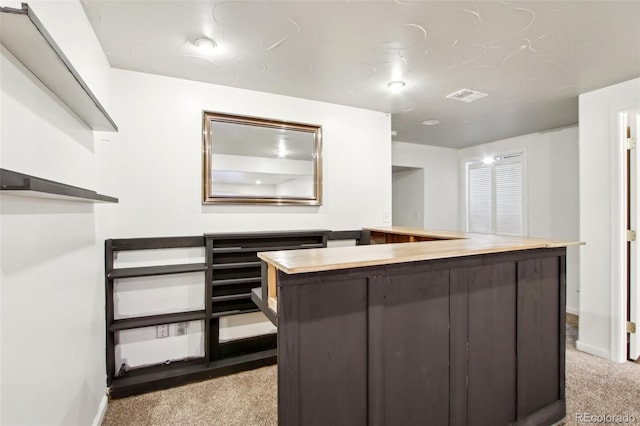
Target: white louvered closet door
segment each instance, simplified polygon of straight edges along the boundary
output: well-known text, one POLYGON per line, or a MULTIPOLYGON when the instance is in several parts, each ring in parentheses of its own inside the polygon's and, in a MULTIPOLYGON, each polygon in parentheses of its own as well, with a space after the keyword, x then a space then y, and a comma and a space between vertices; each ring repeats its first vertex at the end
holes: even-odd
POLYGON ((524 235, 524 214, 523 168, 521 155, 501 158, 490 164, 478 163, 471 163, 467 165, 468 191, 468 232, 491 233, 505 235, 524 235))
POLYGON ((492 188, 493 184, 492 167, 479 165, 478 167, 474 167, 470 166, 468 172, 468 226, 469 232, 486 233, 493 233, 493 201, 492 188))
POLYGON ((511 161, 505 164, 496 164, 494 168, 495 172, 495 233, 506 235, 523 235, 522 210, 523 199, 522 194, 522 165, 520 161, 517 161, 511 161))

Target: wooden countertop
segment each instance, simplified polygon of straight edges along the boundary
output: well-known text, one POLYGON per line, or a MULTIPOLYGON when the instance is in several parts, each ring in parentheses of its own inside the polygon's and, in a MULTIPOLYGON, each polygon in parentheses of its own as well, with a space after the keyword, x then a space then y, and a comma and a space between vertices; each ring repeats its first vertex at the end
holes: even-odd
POLYGON ((357 246, 265 252, 259 252, 258 257, 279 270, 291 274, 373 266, 418 261, 440 259, 532 249, 566 247, 585 243, 544 239, 442 231, 437 231, 405 227, 382 227, 380 228, 363 228, 367 231, 401 235, 411 235, 436 239, 437 241, 379 244, 357 246))

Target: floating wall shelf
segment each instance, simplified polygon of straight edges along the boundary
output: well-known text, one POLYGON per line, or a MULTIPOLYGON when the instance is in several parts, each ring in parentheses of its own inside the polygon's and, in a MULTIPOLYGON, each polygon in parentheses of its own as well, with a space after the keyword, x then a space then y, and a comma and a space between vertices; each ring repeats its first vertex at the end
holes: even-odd
POLYGON ((65 184, 28 175, 4 169, 0 169, 0 190, 5 191, 13 191, 10 193, 37 197, 48 198, 69 199, 79 201, 103 202, 118 203, 117 198, 99 194, 94 191, 65 184))
POLYGON ((117 126, 45 28, 26 3, 22 3, 22 9, 0 7, 0 43, 9 51, 84 122, 93 130, 104 131, 118 131, 117 126))

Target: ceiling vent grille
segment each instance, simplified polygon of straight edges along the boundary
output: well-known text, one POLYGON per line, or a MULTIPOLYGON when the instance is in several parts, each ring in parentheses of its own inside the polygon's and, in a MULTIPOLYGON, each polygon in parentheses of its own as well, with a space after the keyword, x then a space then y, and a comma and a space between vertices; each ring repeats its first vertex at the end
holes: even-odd
POLYGON ((482 98, 487 96, 488 94, 470 89, 462 89, 446 96, 448 98, 468 103, 482 98))

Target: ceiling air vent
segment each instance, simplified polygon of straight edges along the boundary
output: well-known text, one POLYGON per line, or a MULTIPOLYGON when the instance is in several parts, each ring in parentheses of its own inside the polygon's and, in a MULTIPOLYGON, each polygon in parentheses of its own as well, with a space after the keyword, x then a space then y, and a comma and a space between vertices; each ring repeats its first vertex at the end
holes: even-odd
POLYGON ((448 98, 468 103, 487 96, 487 94, 482 92, 477 91, 470 89, 462 89, 446 96, 448 98))

